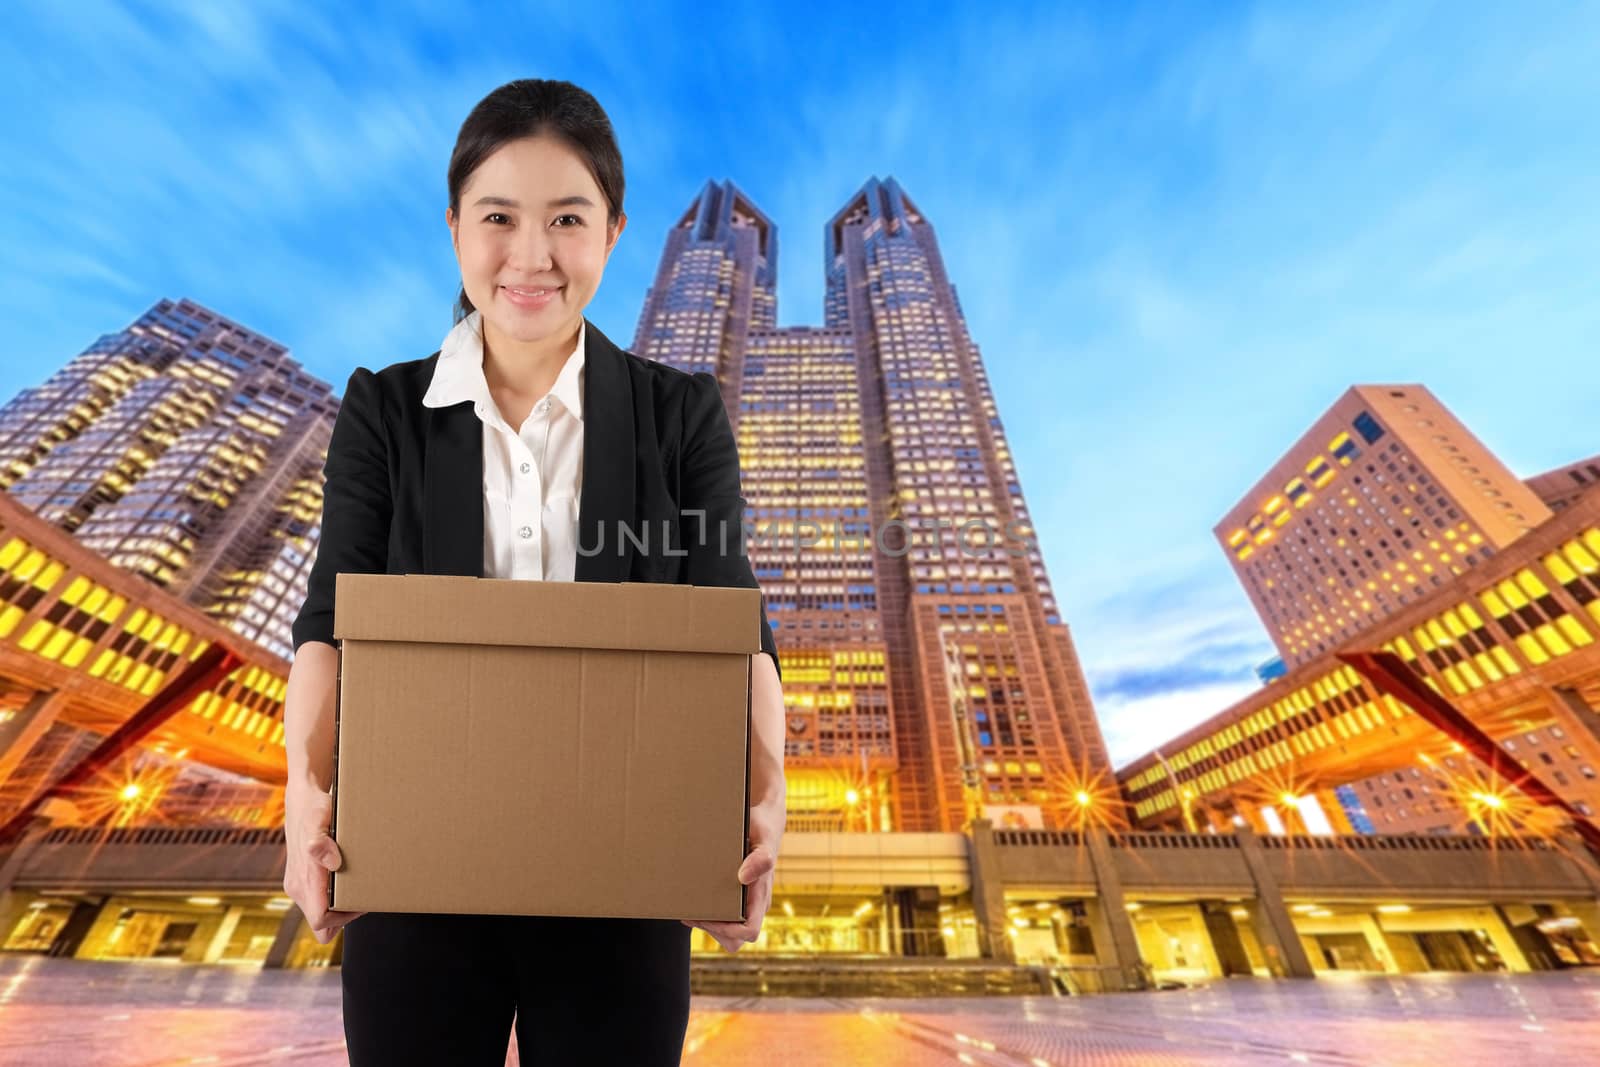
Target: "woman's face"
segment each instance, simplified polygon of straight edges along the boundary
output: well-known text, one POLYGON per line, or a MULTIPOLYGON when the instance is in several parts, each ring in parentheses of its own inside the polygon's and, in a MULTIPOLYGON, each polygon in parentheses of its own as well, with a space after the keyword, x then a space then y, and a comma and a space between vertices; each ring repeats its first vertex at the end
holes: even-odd
POLYGON ((575 334, 584 309, 597 291, 607 259, 627 220, 623 215, 608 234, 608 202, 578 153, 557 139, 543 136, 507 142, 486 158, 468 178, 459 198, 460 216, 446 212, 466 294, 483 316, 485 330, 520 343, 575 334))

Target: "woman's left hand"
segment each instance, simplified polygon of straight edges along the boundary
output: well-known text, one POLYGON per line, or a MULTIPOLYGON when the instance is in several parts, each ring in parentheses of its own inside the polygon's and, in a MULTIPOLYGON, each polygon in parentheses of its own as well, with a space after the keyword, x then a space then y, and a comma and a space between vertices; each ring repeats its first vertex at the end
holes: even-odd
POLYGON ((704 920, 680 920, 684 925, 699 928, 707 932, 729 953, 735 953, 745 944, 751 943, 758 939, 765 915, 771 903, 776 857, 771 848, 766 843, 756 843, 743 862, 738 873, 739 882, 745 886, 746 918, 745 922, 723 922, 704 920))

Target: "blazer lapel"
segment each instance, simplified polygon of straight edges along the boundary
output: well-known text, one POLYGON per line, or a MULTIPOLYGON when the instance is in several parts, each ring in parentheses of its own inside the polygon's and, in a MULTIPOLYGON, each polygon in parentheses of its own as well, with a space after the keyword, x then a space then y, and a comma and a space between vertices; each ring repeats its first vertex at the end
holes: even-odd
POLYGON ((449 406, 427 409, 429 424, 424 475, 423 557, 425 573, 482 577, 484 552, 483 457, 483 424, 468 401, 449 406))
POLYGON ((621 582, 626 579, 634 548, 622 534, 623 525, 633 528, 637 521, 635 473, 636 423, 632 383, 626 363, 627 356, 587 319, 584 373, 583 464, 580 498, 575 579, 581 581, 621 582))

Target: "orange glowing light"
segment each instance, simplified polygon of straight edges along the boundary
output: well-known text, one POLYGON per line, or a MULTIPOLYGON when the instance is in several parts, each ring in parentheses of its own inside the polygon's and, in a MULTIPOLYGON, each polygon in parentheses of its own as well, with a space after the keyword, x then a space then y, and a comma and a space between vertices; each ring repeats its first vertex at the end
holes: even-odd
POLYGON ((1476 792, 1472 794, 1472 799, 1483 806, 1497 811, 1505 808, 1506 804, 1505 798, 1499 794, 1483 792, 1476 792))
POLYGON ((1122 824, 1117 783, 1103 770, 1092 770, 1085 764, 1078 767, 1069 767, 1052 775, 1048 781, 1048 794, 1056 798, 1061 807, 1056 809, 1056 817, 1079 829, 1095 825, 1113 830, 1122 824))

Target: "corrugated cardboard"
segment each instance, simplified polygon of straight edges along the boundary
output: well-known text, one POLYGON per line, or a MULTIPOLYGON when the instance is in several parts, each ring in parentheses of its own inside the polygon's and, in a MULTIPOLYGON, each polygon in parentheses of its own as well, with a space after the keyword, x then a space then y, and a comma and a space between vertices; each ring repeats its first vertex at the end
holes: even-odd
POLYGON ((332 909, 351 910, 742 920, 745 895, 736 875, 747 851, 750 655, 759 650, 759 590, 644 583, 538 582, 443 576, 340 574, 337 579, 335 632, 341 647, 333 831, 345 862, 330 878, 332 909))

